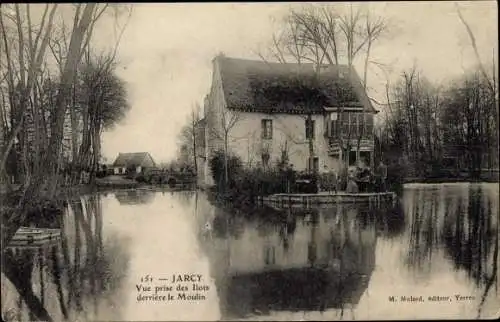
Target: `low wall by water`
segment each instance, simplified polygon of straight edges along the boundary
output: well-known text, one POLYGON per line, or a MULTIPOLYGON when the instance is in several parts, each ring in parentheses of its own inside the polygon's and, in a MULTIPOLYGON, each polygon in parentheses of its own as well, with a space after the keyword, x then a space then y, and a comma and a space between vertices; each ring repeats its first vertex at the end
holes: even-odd
POLYGON ((382 192, 380 193, 344 193, 322 194, 277 194, 259 197, 259 202, 268 205, 277 207, 292 206, 330 205, 341 203, 365 203, 372 204, 391 203, 396 201, 396 194, 393 192, 382 192))

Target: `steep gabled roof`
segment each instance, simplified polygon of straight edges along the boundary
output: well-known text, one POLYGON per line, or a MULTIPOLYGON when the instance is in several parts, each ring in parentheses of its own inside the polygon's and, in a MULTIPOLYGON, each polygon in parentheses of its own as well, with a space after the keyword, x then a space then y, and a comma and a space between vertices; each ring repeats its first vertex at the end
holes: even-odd
POLYGON ((113 167, 120 167, 137 166, 141 166, 148 156, 151 157, 148 152, 139 152, 137 153, 119 153, 119 154, 113 164, 113 167))
POLYGON ((313 64, 287 64, 241 59, 231 58, 217 55, 216 59, 219 67, 224 95, 228 109, 232 109, 264 112, 303 113, 310 111, 314 113, 322 113, 324 107, 343 107, 360 109, 364 107, 367 111, 376 112, 370 102, 359 77, 354 69, 350 68, 346 65, 323 66, 318 74, 315 70, 313 64))

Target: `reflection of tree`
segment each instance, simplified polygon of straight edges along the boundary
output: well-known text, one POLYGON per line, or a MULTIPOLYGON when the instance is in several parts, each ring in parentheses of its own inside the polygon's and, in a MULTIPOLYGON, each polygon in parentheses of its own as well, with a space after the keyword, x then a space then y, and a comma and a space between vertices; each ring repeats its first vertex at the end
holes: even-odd
POLYGON ((32 282, 32 276, 34 265, 34 259, 36 255, 32 250, 26 250, 21 252, 16 256, 13 250, 7 248, 2 255, 2 271, 15 287, 23 301, 26 303, 30 313, 34 315, 37 319, 44 321, 53 321, 52 317, 49 314, 38 297, 34 294, 32 282))
POLYGON ((288 252, 288 250, 296 228, 296 221, 294 216, 290 209, 286 209, 286 217, 283 221, 283 226, 282 224, 279 230, 279 235, 282 242, 283 248, 285 252, 288 252))
POLYGON ((184 190, 182 191, 177 191, 175 194, 175 195, 180 202, 183 207, 187 208, 191 208, 192 206, 193 199, 195 196, 195 191, 184 190))
POLYGON ((414 245, 409 249, 408 260, 408 264, 412 267, 421 268, 424 263, 430 263, 436 242, 436 232, 435 228, 436 210, 434 206, 436 203, 436 194, 432 191, 426 191, 420 190, 410 196, 409 205, 412 215, 412 224, 410 230, 410 245, 414 245))
POLYGON ((69 293, 68 304, 69 307, 74 300, 75 304, 74 310, 88 314, 83 309, 84 307, 83 302, 87 302, 93 299, 94 315, 98 315, 97 308, 97 299, 118 286, 115 279, 121 279, 126 271, 127 265, 126 255, 123 251, 123 248, 112 240, 104 247, 102 236, 102 214, 101 199, 99 195, 92 195, 75 201, 71 205, 73 210, 75 231, 75 239, 74 243, 75 251, 74 262, 65 268, 63 273, 72 275, 70 279, 77 283, 69 293), (87 252, 81 253, 82 245, 87 252))
MULTIPOLYGON (((492 272, 488 272, 491 267, 487 262, 492 254, 494 244, 498 235, 498 230, 492 226, 492 217, 495 215, 491 213, 492 207, 491 200, 482 194, 481 188, 477 189, 469 189, 469 198, 467 209, 459 208, 459 212, 455 215, 455 222, 444 226, 443 238, 447 253, 450 255, 456 268, 464 268, 477 285, 484 284, 489 280, 489 274, 495 274, 492 272)), ((455 210, 447 207, 450 211, 455 210)))
POLYGON ((115 196, 118 201, 121 205, 127 205, 146 204, 150 203, 154 200, 155 192, 151 190, 143 189, 136 189, 132 190, 127 190, 119 191, 115 192, 115 196))
POLYGON ((338 309, 343 315, 344 303, 356 305, 367 286, 374 267, 376 238, 375 223, 373 216, 363 223, 352 224, 362 218, 356 207, 338 209, 291 209, 278 210, 266 207, 236 216, 227 214, 213 221, 215 236, 213 250, 206 249, 212 264, 211 269, 221 301, 221 312, 228 317, 242 317, 251 314, 261 314, 271 311, 324 310, 330 308, 338 309), (231 219, 238 228, 236 234, 230 232, 231 219), (218 225, 227 224, 217 233, 218 225))
POLYGON ((372 218, 374 215, 377 230, 381 236, 388 238, 392 238, 401 235, 405 230, 405 215, 401 203, 397 202, 394 206, 384 205, 379 206, 381 207, 371 208, 370 211, 370 216, 364 218, 372 218))
POLYGON ((439 195, 433 191, 419 190, 409 191, 408 205, 410 218, 412 217, 410 232, 410 250, 408 256, 408 263, 413 267, 418 268, 425 262, 430 268, 433 252, 442 247, 456 269, 463 269, 477 286, 485 286, 487 292, 497 281, 498 241, 498 218, 494 219, 496 215, 493 211, 494 207, 493 203, 497 197, 488 195, 480 186, 471 185, 467 191, 446 191, 439 195))
POLYGON ((61 236, 60 246, 56 245, 52 246, 48 250, 40 250, 36 254, 28 249, 20 249, 18 255, 9 250, 2 258, 2 270, 11 281, 26 304, 30 314, 34 315, 34 320, 39 319, 43 320, 78 319, 83 315, 84 319, 94 320, 98 317, 97 304, 99 299, 116 291, 127 272, 128 257, 123 240, 118 241, 114 238, 108 238, 107 242, 103 244, 101 199, 99 195, 93 195, 80 198, 73 198, 69 205, 65 218, 60 222, 61 236), (39 299, 33 294, 34 282, 32 278, 34 263, 38 264, 41 294, 39 299), (57 318, 54 314, 59 313, 53 311, 54 305, 48 302, 52 299, 57 300, 62 318, 57 318), (51 307, 50 315, 46 310, 51 307), (46 295, 47 291, 55 293, 46 295), (47 287, 50 283, 55 287, 47 287), (93 308, 93 313, 88 309, 93 308))

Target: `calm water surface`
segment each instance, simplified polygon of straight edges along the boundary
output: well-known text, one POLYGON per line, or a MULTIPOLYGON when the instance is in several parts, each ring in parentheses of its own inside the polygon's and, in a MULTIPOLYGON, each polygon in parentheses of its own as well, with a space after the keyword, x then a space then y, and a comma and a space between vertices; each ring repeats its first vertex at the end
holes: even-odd
POLYGON ((87 196, 71 200, 63 220, 52 225, 62 228, 63 233, 60 241, 37 248, 10 248, 2 256, 2 314, 9 310, 21 312, 22 320, 51 319, 55 321, 138 320, 212 320, 229 319, 274 320, 404 319, 417 318, 486 318, 498 315, 500 300, 498 292, 498 184, 493 184, 407 185, 398 204, 384 209, 350 206, 304 210, 277 210, 266 208, 247 213, 219 209, 210 204, 203 193, 137 190, 87 196), (202 282, 209 287, 203 301, 138 302, 136 286, 142 277, 169 278, 176 273, 202 274, 202 282), (423 296, 425 302, 401 302, 401 296, 423 296), (435 302, 427 300, 432 296, 448 297, 452 300, 435 302), (456 301, 455 295, 470 296, 468 300, 456 301), (397 302, 389 301, 392 295, 397 302))

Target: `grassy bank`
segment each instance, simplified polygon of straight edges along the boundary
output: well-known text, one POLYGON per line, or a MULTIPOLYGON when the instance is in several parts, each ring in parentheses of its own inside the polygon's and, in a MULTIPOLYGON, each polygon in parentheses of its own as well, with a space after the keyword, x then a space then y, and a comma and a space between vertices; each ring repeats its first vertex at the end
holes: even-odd
POLYGON ((485 176, 478 179, 473 179, 466 177, 460 177, 438 178, 414 177, 410 177, 404 178, 403 184, 412 183, 426 183, 430 184, 449 183, 479 183, 483 182, 488 183, 499 183, 499 177, 489 176, 485 176))

